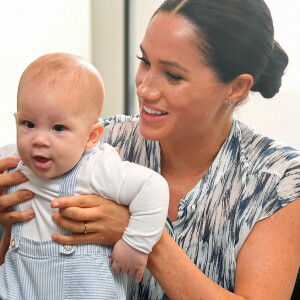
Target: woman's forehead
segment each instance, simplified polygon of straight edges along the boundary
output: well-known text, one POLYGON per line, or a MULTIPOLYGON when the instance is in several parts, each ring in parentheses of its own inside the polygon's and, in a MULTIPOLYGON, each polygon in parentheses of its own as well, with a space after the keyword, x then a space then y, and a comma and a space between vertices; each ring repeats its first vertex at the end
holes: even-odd
POLYGON ((145 53, 147 55, 151 53, 155 53, 163 59, 166 59, 170 57, 183 59, 187 55, 203 59, 200 49, 201 45, 201 41, 196 33, 195 26, 181 15, 172 13, 158 12, 150 21, 143 40, 141 44, 141 48, 145 53))

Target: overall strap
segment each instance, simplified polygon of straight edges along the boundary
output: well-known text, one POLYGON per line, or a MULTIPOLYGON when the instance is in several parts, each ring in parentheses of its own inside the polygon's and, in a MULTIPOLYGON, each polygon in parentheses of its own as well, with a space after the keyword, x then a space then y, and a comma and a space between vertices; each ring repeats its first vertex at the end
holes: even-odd
MULTIPOLYGON (((97 152, 98 150, 97 148, 93 148, 85 151, 80 160, 69 172, 67 172, 62 180, 60 187, 59 193, 59 197, 66 197, 73 196, 75 191, 76 182, 78 173, 80 169, 93 153, 97 152)), ((61 245, 60 251, 61 253, 70 254, 74 252, 77 246, 73 245, 61 245)), ((62 230, 62 234, 69 235, 73 233, 68 230, 63 228, 62 230)))

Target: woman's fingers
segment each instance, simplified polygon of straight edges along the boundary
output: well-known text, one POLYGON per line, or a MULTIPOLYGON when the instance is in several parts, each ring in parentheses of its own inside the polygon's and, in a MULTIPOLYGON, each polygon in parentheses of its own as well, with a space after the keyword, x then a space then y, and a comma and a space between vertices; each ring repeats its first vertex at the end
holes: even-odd
MULTIPOLYGON (((0 197, 0 211, 4 211, 8 207, 15 204, 21 203, 32 198, 35 195, 30 191, 24 190, 20 190, 15 193, 11 194, 7 194, 0 197)), ((5 175, 0 175, 3 176, 5 175)))
POLYGON ((59 243, 68 243, 72 244, 93 242, 98 244, 113 245, 121 238, 128 224, 130 216, 128 207, 120 205, 113 201, 101 198, 100 196, 90 195, 85 195, 83 196, 76 196, 56 199, 52 201, 52 207, 58 207, 60 211, 56 211, 51 215, 54 221, 58 226, 66 229, 74 233, 70 236, 66 236, 61 234, 54 234, 52 238, 59 243), (87 233, 84 232, 86 228, 85 223, 87 224, 87 233))
POLYGON ((21 212, 15 211, 8 211, 8 207, 25 201, 30 199, 34 196, 33 192, 22 190, 12 194, 8 194, 2 195, 3 188, 6 186, 25 182, 28 180, 21 172, 7 173, 3 174, 3 172, 9 168, 16 167, 20 160, 20 158, 16 157, 8 157, 6 158, 0 159, 0 218, 1 224, 5 230, 5 234, 10 234, 11 229, 11 225, 16 222, 20 222, 27 221, 31 219, 35 216, 33 209, 29 209, 21 212))
POLYGON ((15 211, 10 212, 4 211, 6 212, 0 212, 0 218, 4 227, 7 226, 11 225, 13 223, 18 222, 22 222, 30 220, 35 216, 33 209, 29 209, 24 211, 19 212, 15 211))
POLYGON ((74 207, 87 208, 94 207, 100 205, 103 201, 104 199, 98 196, 94 195, 79 195, 81 196, 77 196, 58 198, 56 199, 51 202, 51 207, 54 208, 61 208, 74 207))
POLYGON ((101 211, 98 205, 97 207, 85 208, 73 207, 60 209, 59 212, 63 217, 71 219, 77 221, 84 221, 89 220, 87 221, 92 221, 100 217, 101 217, 101 211))
POLYGON ((56 224, 60 227, 64 228, 72 232, 77 233, 83 233, 85 230, 85 222, 89 223, 88 224, 88 232, 93 232, 92 223, 93 222, 85 221, 79 221, 68 218, 63 217, 60 213, 56 212, 55 211, 52 215, 52 218, 56 224))
POLYGON ((100 234, 95 233, 83 234, 85 233, 77 234, 65 235, 57 233, 56 233, 52 235, 52 239, 57 242, 61 244, 81 244, 90 243, 99 244, 103 244, 99 235, 100 234))
POLYGON ((13 168, 16 167, 20 160, 20 158, 18 157, 9 157, 1 159, 0 160, 0 171, 1 173, 9 168, 13 168))
POLYGON ((24 174, 18 171, 18 172, 13 173, 9 173, 1 174, 1 183, 0 185, 2 191, 3 186, 5 186, 9 185, 22 183, 27 181, 28 180, 24 174))

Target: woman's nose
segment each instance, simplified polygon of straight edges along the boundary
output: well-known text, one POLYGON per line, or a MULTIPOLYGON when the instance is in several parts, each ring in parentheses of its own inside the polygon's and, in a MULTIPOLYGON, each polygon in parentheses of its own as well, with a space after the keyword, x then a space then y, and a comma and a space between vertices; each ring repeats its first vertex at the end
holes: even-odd
POLYGON ((138 80, 138 77, 137 80, 137 90, 136 92, 138 97, 143 99, 147 101, 154 101, 159 100, 161 95, 160 88, 159 79, 154 76, 156 75, 152 74, 149 73, 144 76, 138 80))

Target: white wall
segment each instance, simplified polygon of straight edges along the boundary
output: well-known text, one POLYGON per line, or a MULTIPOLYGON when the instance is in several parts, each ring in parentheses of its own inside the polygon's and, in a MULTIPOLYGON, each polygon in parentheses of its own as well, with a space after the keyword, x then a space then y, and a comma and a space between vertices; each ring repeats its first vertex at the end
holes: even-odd
POLYGON ((289 56, 289 64, 286 73, 283 77, 283 82, 281 90, 274 98, 266 100, 256 93, 250 96, 248 102, 236 111, 236 116, 252 126, 257 130, 275 139, 282 141, 300 150, 300 83, 300 38, 300 32, 299 17, 300 5, 299 0, 289 0, 285 1, 277 0, 266 0, 272 14, 275 32, 275 38, 285 50, 289 56))
POLYGON ((0 98, 0 146, 15 142, 15 126, 13 114, 16 110, 16 96, 18 81, 23 71, 29 63, 41 55, 52 52, 56 52, 60 51, 69 52, 79 55, 89 60, 91 59, 91 33, 90 10, 90 0, 84 0, 0 0, 0 35, 1 39, 0 56, 0 89, 1 93, 0 98))
MULTIPOLYGON (((18 81, 22 72, 31 61, 43 54, 56 51, 63 51, 78 54, 93 62, 102 74, 106 88, 106 98, 103 116, 107 116, 123 112, 124 73, 122 67, 124 61, 123 18, 124 1, 118 0, 0 0, 0 35, 1 39, 0 56, 0 106, 0 146, 10 143, 15 142, 15 127, 13 115, 16 109, 16 94, 18 81)), ((250 96, 250 101, 236 111, 236 115, 259 131, 300 149, 300 86, 299 82, 300 60, 300 39, 300 27, 298 23, 299 0, 267 0, 272 12, 275 24, 276 37, 289 54, 291 62, 280 93, 274 99, 265 100, 258 96, 250 96)), ((136 34, 134 38, 135 43, 133 56, 140 54, 139 49, 148 21, 156 8, 161 4, 162 0, 132 0, 135 4, 135 21, 136 34)), ((137 67, 137 59, 134 67, 137 67)))
MULTIPOLYGON (((145 0, 131 0, 133 4, 134 9, 133 13, 135 14, 131 21, 134 25, 135 30, 135 34, 132 39, 132 41, 134 44, 134 52, 130 54, 132 58, 131 61, 134 61, 134 66, 135 70, 133 73, 135 74, 138 68, 139 62, 138 58, 136 60, 136 55, 141 56, 140 45, 142 41, 149 21, 155 10, 159 7, 163 0, 153 0, 149 1, 145 0)), ((135 112, 138 113, 138 101, 136 96, 135 99, 135 112)))
POLYGON ((102 114, 103 118, 117 114, 124 113, 124 78, 125 74, 123 69, 124 63, 124 0, 92 0, 91 4, 92 30, 92 61, 102 75, 105 87, 105 99, 102 114))

